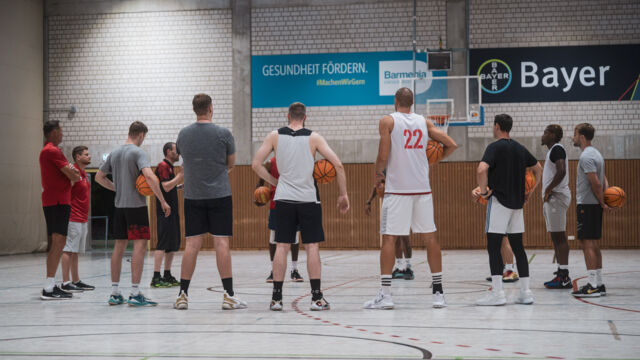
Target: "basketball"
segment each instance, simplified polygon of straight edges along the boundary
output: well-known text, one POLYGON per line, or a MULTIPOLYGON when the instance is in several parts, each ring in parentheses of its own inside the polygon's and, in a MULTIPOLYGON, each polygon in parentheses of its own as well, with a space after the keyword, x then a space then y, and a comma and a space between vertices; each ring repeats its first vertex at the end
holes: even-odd
POLYGON ((442 157, 444 149, 442 144, 438 142, 433 140, 429 140, 427 144, 426 151, 427 156, 429 164, 430 165, 432 165, 440 161, 442 157))
POLYGON ((624 204, 626 199, 626 195, 623 189, 617 186, 613 186, 606 189, 604 193, 604 200, 606 204, 610 207, 621 208, 624 204))
POLYGON ((256 188, 253 195, 256 202, 257 203, 263 205, 267 203, 270 199, 270 189, 266 186, 261 186, 257 188, 256 188))
POLYGON ((149 196, 153 195, 153 192, 148 184, 144 175, 140 174, 136 180, 136 188, 139 193, 144 196, 149 196))
POLYGON ((536 180, 534 175, 531 171, 527 170, 526 172, 525 179, 525 193, 530 193, 535 186, 536 184, 536 180))
POLYGON ((313 175, 315 180, 320 184, 324 184, 332 182, 335 178, 337 174, 335 168, 332 163, 325 159, 322 159, 315 162, 313 175))
MULTIPOLYGON (((477 203, 482 205, 486 205, 488 204, 488 200, 484 198, 480 197, 476 200, 477 203)), ((479 194, 480 192, 480 188, 478 187, 477 186, 474 190, 474 192, 479 194)))

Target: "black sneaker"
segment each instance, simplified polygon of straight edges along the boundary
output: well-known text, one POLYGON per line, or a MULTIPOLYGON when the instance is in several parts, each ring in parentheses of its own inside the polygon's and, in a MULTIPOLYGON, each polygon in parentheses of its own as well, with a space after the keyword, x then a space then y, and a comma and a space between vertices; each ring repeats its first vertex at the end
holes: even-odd
POLYGON ((404 271, 404 280, 414 280, 414 275, 413 271, 409 268, 406 268, 404 271))
POLYGON ((572 295, 576 297, 598 297, 602 296, 601 292, 600 287, 595 287, 597 288, 592 287, 590 283, 585 284, 587 285, 582 286, 579 290, 572 292, 572 295))
POLYGON ((95 286, 90 285, 83 283, 81 280, 72 284, 76 285, 75 286, 83 290, 84 291, 88 291, 95 290, 95 286))
POLYGON ((180 286, 180 281, 177 280, 174 276, 170 275, 167 277, 163 277, 162 280, 163 281, 171 287, 180 286))
POLYGON ((292 281, 297 282, 302 282, 304 281, 302 277, 299 273, 297 269, 291 271, 291 277, 292 281))
POLYGON ((603 284, 598 287, 598 288, 601 294, 601 296, 606 296, 606 288, 604 284, 603 284))
POLYGON ((162 279, 164 278, 158 277, 154 277, 151 282, 150 285, 151 287, 160 288, 168 287, 171 286, 162 279))
POLYGON ((272 271, 266 280, 267 283, 273 283, 273 273, 272 271))
POLYGON ((72 293, 78 293, 83 292, 83 289, 82 289, 73 283, 71 282, 70 282, 66 284, 63 283, 61 287, 61 289, 67 292, 72 293))
POLYGON ((403 279, 404 277, 404 270, 401 270, 397 268, 396 267, 393 271, 392 276, 393 279, 403 279))
POLYGON ((41 297, 42 300, 63 300, 70 299, 72 298, 72 294, 62 290, 56 285, 51 292, 47 292, 43 289, 40 297, 41 297))

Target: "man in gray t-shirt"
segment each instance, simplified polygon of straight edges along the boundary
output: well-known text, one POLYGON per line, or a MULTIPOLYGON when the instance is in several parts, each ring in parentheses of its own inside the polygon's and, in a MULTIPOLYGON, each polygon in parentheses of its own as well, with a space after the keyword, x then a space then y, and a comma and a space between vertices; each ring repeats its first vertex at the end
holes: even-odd
POLYGON ((602 222, 603 210, 610 210, 604 201, 604 192, 608 187, 608 182, 604 172, 604 160, 600 152, 591 145, 595 132, 594 127, 586 122, 575 126, 573 141, 575 146, 583 150, 578 161, 576 190, 577 210, 577 236, 582 244, 586 265, 589 274, 588 283, 572 293, 575 297, 598 297, 606 294, 606 289, 602 281, 602 256, 599 248, 598 241, 602 236, 602 222))
POLYGON ((133 241, 134 246, 131 263, 132 290, 127 303, 132 306, 154 306, 158 304, 144 296, 139 290, 139 285, 143 269, 143 263, 147 244, 146 240, 150 240, 150 234, 146 199, 136 190, 136 180, 140 174, 144 175, 147 183, 160 202, 165 215, 169 215, 171 210, 164 198, 159 186, 158 180, 150 167, 147 154, 140 147, 148 131, 147 127, 141 122, 137 121, 130 124, 128 138, 125 144, 112 152, 107 158, 96 175, 95 180, 104 187, 115 192, 115 209, 113 217, 113 233, 116 239, 111 264, 112 293, 108 302, 112 306, 126 303, 119 289, 122 258, 129 239, 133 241), (112 175, 113 182, 107 178, 108 173, 112 175))
POLYGON ((192 100, 193 109, 197 117, 197 121, 181 130, 176 141, 178 153, 183 157, 184 181, 184 207, 186 246, 182 260, 180 286, 180 292, 174 305, 175 309, 184 310, 188 309, 188 290, 195 268, 197 256, 205 233, 213 234, 217 257, 217 265, 224 289, 222 308, 226 310, 246 308, 248 304, 234 296, 229 242, 233 231, 232 198, 228 175, 235 163, 235 146, 233 136, 229 130, 212 123, 213 110, 211 96, 204 94, 196 94, 192 100))

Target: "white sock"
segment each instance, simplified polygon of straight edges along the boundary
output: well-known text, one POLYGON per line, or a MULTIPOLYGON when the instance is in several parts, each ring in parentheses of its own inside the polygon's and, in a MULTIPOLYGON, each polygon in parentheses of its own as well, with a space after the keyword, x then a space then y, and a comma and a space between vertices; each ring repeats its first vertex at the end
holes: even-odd
POLYGON ((139 284, 132 284, 131 294, 132 296, 136 296, 140 294, 139 288, 139 284))
POLYGON ((386 275, 381 275, 381 287, 383 294, 387 295, 391 295, 391 287, 392 277, 391 273, 386 275))
POLYGON ((119 287, 119 283, 117 282, 113 282, 112 285, 112 295, 118 295, 120 294, 119 287))
POLYGON ((505 273, 507 271, 512 271, 513 273, 514 269, 514 264, 505 264, 504 269, 505 273))
POLYGON ((55 285, 55 278, 53 277, 47 277, 44 283, 43 289, 47 292, 52 292, 55 285))
POLYGON ((502 275, 493 275, 491 276, 492 280, 492 290, 497 292, 503 290, 502 275))
POLYGON ((396 268, 401 270, 405 268, 402 265, 402 258, 396 258, 395 268, 396 266, 396 268))
POLYGON ((62 285, 67 285, 71 283, 71 281, 66 281, 68 282, 63 282, 62 285))
POLYGON ((588 270, 588 283, 591 284, 592 287, 595 288, 598 286, 597 277, 597 270, 588 270))
POLYGON ((292 266, 292 270, 298 270, 297 266, 298 264, 298 262, 297 261, 293 261, 291 262, 292 266))
POLYGON ((564 270, 568 270, 568 265, 558 265, 558 269, 564 270))
POLYGON ((410 269, 411 267, 411 259, 409 258, 405 258, 405 269, 410 269))
POLYGON ((530 282, 530 278, 528 277, 520 277, 520 290, 524 292, 525 291, 529 290, 530 282))
POLYGON ((602 275, 602 269, 596 269, 596 276, 597 286, 601 286, 603 284, 602 275))

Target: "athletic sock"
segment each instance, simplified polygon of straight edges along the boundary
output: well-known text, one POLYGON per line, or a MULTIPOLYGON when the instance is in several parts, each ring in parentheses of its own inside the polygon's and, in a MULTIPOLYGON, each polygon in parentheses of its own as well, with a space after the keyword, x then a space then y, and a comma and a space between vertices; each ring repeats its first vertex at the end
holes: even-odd
POLYGON ((402 262, 402 258, 396 258, 395 267, 397 269, 403 269, 402 262))
POLYGON ((312 297, 312 301, 314 301, 322 299, 323 295, 321 291, 321 279, 310 279, 311 291, 312 297))
POLYGON ((161 278, 160 272, 159 271, 155 272, 154 270, 153 279, 161 278))
POLYGON ((222 279, 223 288, 229 296, 234 296, 233 285, 232 277, 228 277, 230 278, 226 278, 222 279))
POLYGON ((597 270, 588 270, 588 283, 591 284, 592 287, 595 288, 598 286, 597 277, 597 270))
POLYGON ((601 286, 603 284, 602 275, 602 269, 596 269, 596 278, 597 286, 601 286))
POLYGON ((530 278, 528 277, 520 277, 520 289, 521 291, 525 291, 529 290, 530 282, 530 278))
POLYGON ((493 275, 491 276, 492 282, 492 287, 493 291, 500 291, 503 289, 502 276, 503 275, 493 275))
POLYGON ((120 293, 119 287, 119 283, 117 282, 112 282, 112 295, 119 295, 120 293))
POLYGON ((435 295, 436 292, 441 292, 439 293, 443 294, 442 281, 442 272, 438 272, 440 273, 432 273, 432 291, 435 295))
POLYGON ((170 270, 164 270, 164 278, 168 278, 171 277, 171 273, 170 270))
POLYGON ((558 269, 563 270, 568 270, 568 265, 558 265, 558 269))
POLYGON ((405 258, 405 269, 410 269, 411 267, 411 258, 405 258))
POLYGON ((53 277, 47 277, 44 283, 43 289, 47 292, 52 292, 55 285, 55 278, 53 277))
POLYGON ((277 301, 281 301, 282 299, 282 291, 283 281, 274 281, 273 284, 272 300, 277 301))
POLYGON ((180 279, 180 292, 184 292, 188 297, 188 289, 190 284, 190 280, 184 279, 180 279))
POLYGON ((512 271, 513 273, 514 269, 514 264, 505 264, 504 268, 505 272, 508 271, 512 271))
POLYGON ((391 293, 391 289, 392 275, 390 274, 384 274, 386 275, 381 275, 381 285, 382 293, 386 295, 390 295, 391 293))
POLYGON ((71 281, 66 281, 68 282, 62 282, 62 285, 67 285, 71 283, 71 281))
POLYGON ((136 296, 140 294, 139 285, 140 284, 132 284, 131 294, 132 296, 136 296))
POLYGON ((293 261, 291 262, 292 266, 292 270, 298 270, 298 263, 297 261, 293 261))

